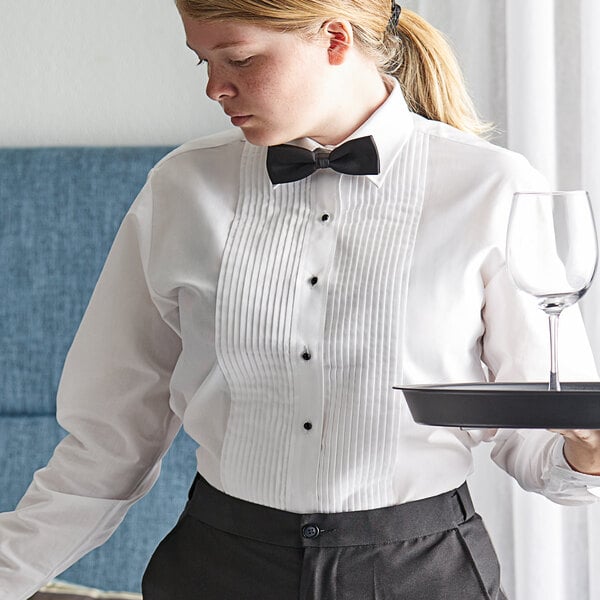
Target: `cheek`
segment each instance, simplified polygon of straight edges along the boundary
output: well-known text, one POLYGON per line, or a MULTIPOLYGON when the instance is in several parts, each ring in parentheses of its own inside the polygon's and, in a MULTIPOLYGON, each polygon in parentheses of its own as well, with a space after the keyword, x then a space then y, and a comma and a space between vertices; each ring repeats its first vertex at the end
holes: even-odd
POLYGON ((319 93, 315 83, 319 81, 319 75, 316 70, 315 64, 311 64, 309 60, 293 60, 273 64, 250 77, 246 82, 247 90, 257 98, 261 98, 261 103, 270 105, 275 112, 285 112, 293 107, 297 110, 308 103, 319 93))
POLYGON ((296 103, 295 90, 285 81, 268 73, 265 77, 259 76, 247 79, 245 82, 245 91, 251 101, 253 108, 261 112, 263 117, 274 117, 290 108, 290 103, 296 103))
POLYGON ((260 102, 264 104, 277 97, 277 91, 278 87, 277 82, 268 74, 265 75, 257 75, 246 80, 246 90, 249 94, 260 102))

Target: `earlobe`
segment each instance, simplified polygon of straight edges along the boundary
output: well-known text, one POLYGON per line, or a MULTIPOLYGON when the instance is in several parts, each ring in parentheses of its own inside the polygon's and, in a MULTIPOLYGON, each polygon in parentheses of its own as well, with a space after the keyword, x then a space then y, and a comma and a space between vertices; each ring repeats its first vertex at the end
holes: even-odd
POLYGON ((331 20, 323 24, 323 30, 327 37, 328 43, 328 56, 330 64, 335 65, 341 65, 345 60, 349 51, 353 44, 353 33, 351 24, 345 20, 331 20))

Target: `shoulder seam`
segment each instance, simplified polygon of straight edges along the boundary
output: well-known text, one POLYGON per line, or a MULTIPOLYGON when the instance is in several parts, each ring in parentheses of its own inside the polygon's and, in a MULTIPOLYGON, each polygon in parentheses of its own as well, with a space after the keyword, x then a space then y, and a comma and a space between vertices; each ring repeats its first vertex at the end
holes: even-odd
POLYGON ((237 143, 245 143, 244 137, 234 130, 230 132, 221 132, 230 134, 219 140, 219 134, 215 134, 189 141, 174 149, 158 161, 151 170, 152 172, 159 168, 165 163, 178 156, 199 150, 207 150, 226 146, 237 143))
POLYGON ((428 136, 454 144, 474 148, 494 154, 498 154, 512 158, 521 162, 529 163, 528 159, 523 155, 517 152, 490 142, 482 138, 475 138, 481 142, 480 144, 474 143, 472 144, 467 141, 465 141, 444 136, 434 132, 423 132, 428 136))

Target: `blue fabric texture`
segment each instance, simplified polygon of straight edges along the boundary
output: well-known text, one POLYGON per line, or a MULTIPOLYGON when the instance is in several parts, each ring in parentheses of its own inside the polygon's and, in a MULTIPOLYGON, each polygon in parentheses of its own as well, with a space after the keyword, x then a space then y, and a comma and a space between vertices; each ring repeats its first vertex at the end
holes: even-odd
MULTIPOLYGON (((54 419, 56 391, 64 360, 119 225, 127 209, 142 186, 151 167, 171 149, 163 147, 133 148, 62 148, 0 149, 0 374, 0 511, 12 510, 30 482, 34 471, 47 463, 54 447, 64 434, 54 419)), ((195 445, 182 431, 165 458, 162 474, 152 491, 132 508, 119 529, 105 545, 89 554, 60 577, 65 580, 96 588, 139 592, 141 575, 155 546, 176 521, 187 498, 187 490, 195 475, 195 445)))
POLYGON ((149 170, 169 148, 41 148, 37 149, 0 149, 0 276, 3 292, 0 296, 1 347, 0 364, 3 380, 0 395, 0 412, 6 414, 46 414, 54 412, 56 388, 64 359, 122 218, 143 184, 149 170))

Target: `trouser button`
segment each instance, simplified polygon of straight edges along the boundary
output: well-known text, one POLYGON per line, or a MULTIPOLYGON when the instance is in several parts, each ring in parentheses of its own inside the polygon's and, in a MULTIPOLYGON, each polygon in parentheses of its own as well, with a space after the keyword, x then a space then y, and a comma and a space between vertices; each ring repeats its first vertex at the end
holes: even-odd
POLYGON ((302 529, 302 535, 304 538, 311 539, 318 537, 320 533, 320 530, 318 526, 314 524, 307 524, 302 529))

